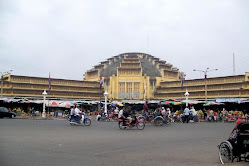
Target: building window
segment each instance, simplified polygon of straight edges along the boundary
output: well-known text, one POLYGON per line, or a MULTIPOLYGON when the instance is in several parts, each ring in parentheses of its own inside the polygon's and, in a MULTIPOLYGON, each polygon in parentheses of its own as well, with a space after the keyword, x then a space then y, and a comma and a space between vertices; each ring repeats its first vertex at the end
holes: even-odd
POLYGON ((127 98, 131 99, 132 97, 132 82, 127 82, 127 98))
POLYGON ((139 93, 140 83, 139 82, 135 82, 134 85, 134 98, 139 98, 139 93))
POLYGON ((119 93, 123 93, 124 95, 125 91, 125 83, 124 82, 120 82, 119 85, 119 93))

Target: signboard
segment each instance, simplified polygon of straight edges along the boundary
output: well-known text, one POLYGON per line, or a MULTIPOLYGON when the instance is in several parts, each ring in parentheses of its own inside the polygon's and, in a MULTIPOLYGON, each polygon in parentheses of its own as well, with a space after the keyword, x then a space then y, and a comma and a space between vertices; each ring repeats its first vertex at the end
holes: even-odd
POLYGON ((215 102, 219 102, 217 103, 222 102, 237 102, 247 100, 247 98, 220 98, 215 100, 217 101, 215 102))

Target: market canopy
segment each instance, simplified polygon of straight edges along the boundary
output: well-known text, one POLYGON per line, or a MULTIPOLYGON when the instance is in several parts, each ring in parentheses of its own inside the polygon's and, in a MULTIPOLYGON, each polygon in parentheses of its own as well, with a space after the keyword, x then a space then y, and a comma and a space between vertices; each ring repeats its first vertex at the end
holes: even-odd
POLYGON ((203 106, 209 106, 220 105, 224 105, 224 103, 210 102, 206 102, 208 103, 203 104, 203 106))

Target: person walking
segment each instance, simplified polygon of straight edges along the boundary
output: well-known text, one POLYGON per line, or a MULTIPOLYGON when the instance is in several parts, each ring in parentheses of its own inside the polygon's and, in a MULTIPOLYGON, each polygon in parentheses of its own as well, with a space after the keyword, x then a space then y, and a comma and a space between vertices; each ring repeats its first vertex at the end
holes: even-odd
POLYGON ((227 114, 227 110, 226 112, 225 108, 223 108, 222 113, 222 122, 224 123, 226 119, 227 114))
POLYGON ((148 102, 146 100, 143 106, 143 112, 145 113, 145 117, 148 121, 147 117, 148 118, 149 113, 148 102))
POLYGON ((189 121, 189 119, 190 111, 188 107, 187 106, 184 110, 185 119, 184 122, 188 123, 189 121))
POLYGON ((193 118, 193 121, 196 122, 198 121, 197 113, 193 105, 190 111, 193 118))
POLYGON ((75 107, 73 106, 71 106, 70 112, 70 116, 69 121, 71 122, 74 117, 75 113, 75 107))

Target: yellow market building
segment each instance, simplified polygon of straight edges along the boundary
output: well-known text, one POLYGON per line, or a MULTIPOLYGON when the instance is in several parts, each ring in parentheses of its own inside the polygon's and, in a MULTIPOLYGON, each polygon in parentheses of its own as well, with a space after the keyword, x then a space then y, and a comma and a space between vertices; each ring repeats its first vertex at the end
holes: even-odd
POLYGON ((51 89, 52 90, 48 91, 48 78, 35 77, 21 76, 7 74, 3 76, 3 92, 2 96, 5 97, 12 97, 35 98, 42 98, 42 92, 46 89, 48 94, 47 97, 57 99, 94 99, 98 98, 103 95, 102 94, 102 89, 99 88, 99 83, 95 81, 79 81, 73 80, 57 79, 51 78, 51 89))
MULTIPOLYGON (((103 94, 104 90, 108 92, 108 99, 113 100, 147 100, 174 99, 183 99, 185 98, 184 94, 186 90, 190 93, 189 98, 194 99, 205 99, 206 96, 208 99, 227 98, 249 98, 249 73, 245 73, 245 75, 240 75, 202 79, 185 80, 182 89, 180 76, 185 74, 171 64, 165 61, 148 54, 142 53, 126 53, 114 56, 98 64, 91 69, 85 72, 83 80, 71 80, 51 78, 51 82, 52 88, 48 95, 49 98, 63 99, 83 99, 98 100, 104 98, 103 94), (100 82, 102 79, 104 83, 102 88, 100 88, 100 82), (205 92, 207 90, 207 94, 205 97, 205 92), (206 83, 207 89, 204 88, 206 83)), ((3 97, 24 97, 41 98, 43 91, 48 89, 48 78, 34 77, 11 75, 8 74, 3 76, 1 87, 3 91, 3 97)))
POLYGON ((181 84, 181 80, 180 76, 185 74, 183 72, 179 72, 179 68, 173 67, 173 65, 148 54, 140 53, 124 53, 108 59, 95 66, 90 70, 85 73, 85 80, 90 81, 100 81, 100 76, 104 81, 104 87, 108 94, 108 98, 117 100, 128 99, 138 100, 153 99, 183 99, 185 98, 184 94, 187 89, 190 94, 189 98, 194 99, 206 99, 227 98, 249 98, 249 73, 245 73, 245 75, 241 75, 222 77, 211 78, 203 79, 185 80, 182 89, 181 84), (205 97, 205 91, 207 91, 207 95, 205 97), (205 89, 205 84, 207 85, 207 89, 205 89))

